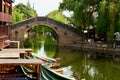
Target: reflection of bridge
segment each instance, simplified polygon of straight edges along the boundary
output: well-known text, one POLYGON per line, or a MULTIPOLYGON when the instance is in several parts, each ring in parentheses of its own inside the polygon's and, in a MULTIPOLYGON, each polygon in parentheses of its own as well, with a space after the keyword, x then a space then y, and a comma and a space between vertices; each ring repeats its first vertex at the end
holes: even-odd
POLYGON ((49 18, 47 17, 34 17, 36 18, 32 18, 18 23, 12 25, 12 27, 11 38, 10 36, 11 40, 15 40, 13 41, 17 40, 22 42, 24 39, 24 34, 31 28, 37 25, 43 25, 47 26, 53 30, 57 37, 56 38, 59 46, 64 46, 69 44, 75 41, 81 40, 81 38, 80 34, 76 32, 76 29, 72 27, 57 21, 49 18))

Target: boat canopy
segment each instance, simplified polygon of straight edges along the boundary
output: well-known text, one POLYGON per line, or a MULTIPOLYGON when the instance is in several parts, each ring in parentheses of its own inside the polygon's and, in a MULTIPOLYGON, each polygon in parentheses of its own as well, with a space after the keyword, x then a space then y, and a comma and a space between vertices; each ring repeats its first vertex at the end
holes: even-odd
POLYGON ((61 74, 58 73, 49 69, 42 65, 41 66, 41 71, 40 76, 40 80, 76 80, 74 78, 70 78, 61 74))

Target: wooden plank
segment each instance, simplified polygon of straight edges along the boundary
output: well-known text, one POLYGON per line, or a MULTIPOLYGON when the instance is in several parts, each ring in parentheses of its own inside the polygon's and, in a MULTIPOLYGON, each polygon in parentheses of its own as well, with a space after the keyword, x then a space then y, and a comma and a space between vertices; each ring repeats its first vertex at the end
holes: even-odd
POLYGON ((39 80, 40 78, 40 64, 38 64, 37 67, 38 79, 39 80))
POLYGON ((0 50, 0 54, 3 53, 11 53, 9 54, 13 53, 17 53, 17 54, 21 53, 25 53, 26 52, 24 51, 28 49, 21 49, 11 48, 6 49, 8 48, 4 49, 3 48, 1 52, 0 50))
POLYGON ((7 59, 10 58, 8 59, 20 58, 20 54, 12 53, 0 53, 0 59, 7 59))
POLYGON ((16 65, 14 64, 18 65, 31 64, 36 64, 37 65, 43 63, 40 59, 0 59, 0 64, 9 64, 13 65, 11 64, 16 65))

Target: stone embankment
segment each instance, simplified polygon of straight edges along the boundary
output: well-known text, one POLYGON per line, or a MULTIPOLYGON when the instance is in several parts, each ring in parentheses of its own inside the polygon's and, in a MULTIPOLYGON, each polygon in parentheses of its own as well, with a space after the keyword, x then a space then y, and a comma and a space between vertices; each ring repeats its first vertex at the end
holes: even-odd
POLYGON ((69 45, 67 46, 74 47, 85 50, 99 51, 109 52, 107 53, 112 52, 116 53, 116 55, 120 55, 120 54, 117 53, 120 52, 120 47, 118 46, 114 48, 113 49, 113 44, 108 44, 100 41, 94 42, 85 42, 75 41, 77 42, 73 42, 72 45, 69 45))

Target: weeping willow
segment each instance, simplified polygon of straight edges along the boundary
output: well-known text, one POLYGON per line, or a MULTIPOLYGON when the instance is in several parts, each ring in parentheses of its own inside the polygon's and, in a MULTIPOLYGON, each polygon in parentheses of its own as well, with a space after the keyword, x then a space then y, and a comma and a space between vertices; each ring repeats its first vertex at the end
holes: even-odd
POLYGON ((99 15, 98 20, 98 21, 96 25, 96 30, 95 30, 97 35, 101 36, 105 34, 103 33, 106 33, 107 27, 107 16, 106 15, 107 11, 106 13, 107 9, 106 11, 107 2, 104 0, 100 3, 99 15))
POLYGON ((118 6, 117 8, 118 5, 113 1, 108 1, 104 0, 101 2, 100 3, 99 9, 100 7, 99 11, 99 15, 98 20, 96 27, 96 34, 100 36, 104 36, 103 35, 108 39, 108 43, 109 42, 113 41, 113 35, 117 28, 116 23, 116 17, 118 13, 118 6))
POLYGON ((113 39, 113 35, 115 31, 115 27, 116 29, 115 24, 116 18, 118 11, 117 4, 113 2, 110 2, 109 7, 109 11, 108 9, 109 13, 109 17, 110 25, 108 29, 108 40, 110 43, 113 39))
POLYGON ((118 10, 118 15, 115 17, 117 18, 116 23, 116 27, 115 31, 118 32, 120 32, 120 0, 118 0, 117 4, 118 10))

